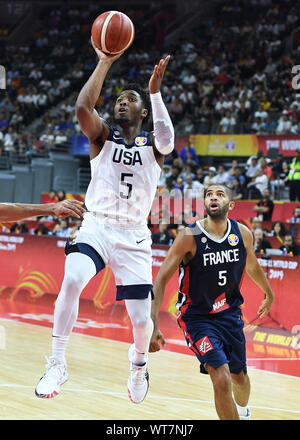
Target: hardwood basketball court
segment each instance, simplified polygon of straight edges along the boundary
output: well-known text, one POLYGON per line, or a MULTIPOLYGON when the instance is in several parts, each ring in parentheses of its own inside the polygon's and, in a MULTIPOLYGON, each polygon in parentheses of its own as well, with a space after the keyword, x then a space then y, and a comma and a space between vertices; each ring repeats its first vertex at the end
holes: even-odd
MULTIPOLYGON (((38 325, 27 322, 15 313, 8 314, 9 319, 4 317, 5 314, 1 306, 1 367, 0 390, 0 419, 21 420, 162 420, 212 420, 217 418, 213 402, 213 394, 209 377, 199 373, 199 363, 193 355, 165 350, 151 354, 149 359, 150 389, 144 402, 138 405, 131 403, 127 395, 127 382, 129 363, 127 359, 128 341, 115 340, 116 333, 112 330, 112 338, 82 334, 82 329, 77 327, 71 336, 67 352, 68 370, 70 378, 63 386, 60 394, 53 399, 40 399, 35 396, 34 391, 36 384, 45 370, 46 361, 43 356, 51 353, 51 323, 38 325)), ((279 373, 254 368, 256 358, 248 360, 252 388, 250 402, 253 420, 300 420, 299 376, 279 373)), ((277 362, 296 363, 296 371, 299 372, 300 358, 294 359, 281 359, 277 362)), ((32 320, 34 316, 27 315, 27 319, 32 320)), ((269 358, 269 364, 276 362, 269 358)), ((130 339, 130 329, 126 332, 130 339)))

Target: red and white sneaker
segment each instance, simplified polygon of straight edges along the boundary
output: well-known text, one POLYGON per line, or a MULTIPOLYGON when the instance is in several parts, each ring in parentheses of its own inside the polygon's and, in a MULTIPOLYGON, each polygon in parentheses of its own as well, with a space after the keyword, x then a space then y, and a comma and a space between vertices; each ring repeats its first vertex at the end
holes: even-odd
POLYGON ((52 398, 56 396, 60 391, 60 386, 68 380, 69 376, 64 363, 58 362, 54 357, 46 358, 47 362, 46 367, 46 371, 44 375, 40 380, 35 390, 35 395, 40 398, 52 398))
POLYGON ((135 350, 134 344, 132 344, 129 349, 128 353, 128 357, 130 362, 130 373, 127 384, 129 397, 132 402, 137 404, 142 402, 145 398, 147 394, 149 386, 149 375, 147 369, 147 365, 146 361, 143 365, 134 364, 131 360, 133 355, 133 351, 135 350))

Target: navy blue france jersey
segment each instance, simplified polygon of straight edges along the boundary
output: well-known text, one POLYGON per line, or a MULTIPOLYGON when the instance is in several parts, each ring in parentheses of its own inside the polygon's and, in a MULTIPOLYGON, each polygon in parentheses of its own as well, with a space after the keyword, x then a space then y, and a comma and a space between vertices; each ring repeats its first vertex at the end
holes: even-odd
POLYGON ((194 231, 194 238, 196 242, 196 253, 193 259, 189 261, 187 265, 181 264, 179 280, 180 284, 179 289, 179 295, 177 305, 181 318, 185 314, 212 314, 221 312, 232 307, 240 306, 243 302, 243 298, 240 291, 240 287, 245 269, 246 261, 246 251, 241 233, 239 229, 238 224, 235 220, 228 219, 228 226, 227 231, 224 237, 220 239, 212 236, 206 232, 199 221, 190 226, 194 231))

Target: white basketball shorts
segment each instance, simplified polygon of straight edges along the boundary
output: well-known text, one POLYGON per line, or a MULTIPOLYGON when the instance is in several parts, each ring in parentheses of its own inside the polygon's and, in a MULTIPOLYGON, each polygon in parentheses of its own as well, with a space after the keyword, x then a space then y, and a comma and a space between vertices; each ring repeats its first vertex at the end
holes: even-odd
POLYGON ((81 227, 72 241, 66 245, 66 254, 73 252, 81 252, 90 256, 95 262, 97 273, 107 265, 110 267, 114 275, 117 288, 117 300, 128 299, 140 299, 147 298, 150 291, 152 294, 152 256, 151 243, 152 245, 151 233, 147 226, 128 228, 119 227, 105 223, 98 219, 94 213, 88 212, 84 214, 84 219, 81 227))

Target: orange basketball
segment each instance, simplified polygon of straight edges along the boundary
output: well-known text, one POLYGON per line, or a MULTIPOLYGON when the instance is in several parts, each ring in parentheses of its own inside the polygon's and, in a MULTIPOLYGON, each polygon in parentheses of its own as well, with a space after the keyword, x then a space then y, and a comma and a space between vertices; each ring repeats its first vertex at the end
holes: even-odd
POLYGON ((106 53, 114 55, 124 51, 129 48, 133 41, 135 34, 134 25, 128 16, 121 12, 115 11, 109 11, 103 13, 96 18, 92 26, 91 35, 92 33, 92 38, 97 48, 106 53))

